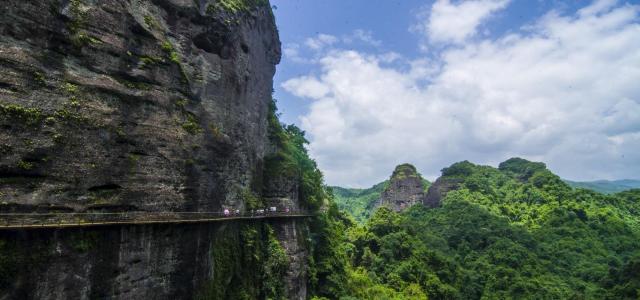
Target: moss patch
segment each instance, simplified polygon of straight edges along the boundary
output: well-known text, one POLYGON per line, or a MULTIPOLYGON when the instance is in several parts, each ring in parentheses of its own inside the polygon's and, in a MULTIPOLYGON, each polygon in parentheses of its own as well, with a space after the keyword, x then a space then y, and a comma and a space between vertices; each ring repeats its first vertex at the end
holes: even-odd
POLYGON ((199 122, 197 118, 192 114, 187 112, 186 119, 181 125, 184 130, 193 135, 197 134, 203 131, 199 124, 199 122))
POLYGON ((19 121, 27 125, 33 126, 41 123, 44 117, 44 115, 40 109, 34 108, 29 108, 14 104, 4 104, 0 103, 0 118, 6 118, 19 121))
POLYGON ((87 10, 83 8, 84 4, 82 0, 70 0, 69 5, 69 11, 71 15, 70 22, 69 20, 68 25, 70 36, 70 40, 73 45, 80 48, 86 45, 95 44, 99 44, 103 42, 89 35, 85 32, 83 30, 87 23, 88 15, 87 10))
POLYGON ((139 81, 134 81, 121 78, 113 78, 117 81, 123 85, 130 89, 141 90, 151 90, 152 86, 148 83, 139 81))
POLYGON ((82 47, 88 45, 97 45, 102 43, 102 41, 83 32, 79 32, 71 36, 71 41, 74 46, 78 47, 82 47))
MULTIPOLYGON (((82 123, 88 123, 90 120, 86 117, 79 113, 71 111, 71 110, 65 107, 56 111, 55 110, 54 116, 56 119, 67 122, 82 123)), ((73 106, 73 102, 70 102, 71 106, 73 106)))
POLYGON ((270 226, 260 222, 254 223, 231 223, 221 231, 216 232, 212 246, 212 272, 213 276, 203 289, 196 295, 195 299, 284 299, 284 283, 283 279, 287 269, 289 261, 285 251, 276 238, 274 231, 270 226))
POLYGON ((21 160, 17 162, 17 167, 23 170, 31 170, 35 167, 34 166, 32 162, 29 162, 21 160))
POLYGON ((180 64, 180 58, 178 52, 176 51, 174 46, 168 41, 164 41, 162 44, 162 49, 168 56, 169 60, 177 64, 180 64))
POLYGON ((73 34, 77 32, 85 25, 87 18, 87 12, 82 9, 83 1, 81 0, 70 0, 69 5, 70 12, 72 16, 72 19, 69 25, 69 28, 73 34))
POLYGON ((140 56, 141 67, 144 68, 145 68, 158 64, 162 63, 165 61, 163 59, 159 57, 150 56, 142 55, 144 56, 140 56))
POLYGON ((245 12, 250 10, 256 7, 268 5, 270 1, 266 0, 221 0, 214 4, 209 4, 207 7, 207 13, 214 14, 220 11, 223 11, 231 13, 236 13, 245 12))
POLYGON ((129 167, 129 171, 133 173, 136 169, 139 161, 140 159, 140 155, 132 153, 131 152, 128 156, 129 167))
POLYGON ((41 72, 37 71, 33 73, 33 77, 36 82, 41 85, 46 85, 46 76, 41 72))
POLYGON ((148 28, 153 30, 156 29, 160 29, 160 26, 156 19, 152 16, 150 15, 146 15, 142 18, 144 18, 144 21, 148 28))
POLYGON ((175 105, 182 109, 185 107, 188 102, 188 100, 184 98, 179 98, 181 99, 176 100, 175 104, 177 104, 175 105))
POLYGON ((216 233, 211 247, 212 269, 213 276, 204 289, 196 295, 195 299, 257 299, 259 293, 257 289, 259 285, 256 275, 259 271, 257 263, 261 257, 259 249, 260 243, 259 230, 251 225, 245 225, 241 229, 239 224, 235 223, 216 233))
POLYGON ((289 259, 284 248, 279 243, 271 226, 266 225, 267 244, 266 251, 266 260, 263 265, 263 291, 266 299, 284 299, 285 292, 285 288, 283 279, 286 274, 289 263, 289 259))

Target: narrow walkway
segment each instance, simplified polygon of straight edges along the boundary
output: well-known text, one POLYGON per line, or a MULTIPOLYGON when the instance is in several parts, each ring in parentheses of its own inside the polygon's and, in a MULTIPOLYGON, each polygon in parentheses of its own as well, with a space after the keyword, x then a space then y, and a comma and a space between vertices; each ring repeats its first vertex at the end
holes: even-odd
POLYGON ((305 211, 291 211, 289 212, 266 212, 261 214, 253 213, 230 214, 226 215, 221 212, 131 212, 109 213, 46 213, 42 214, 36 213, 10 213, 0 214, 0 230, 19 229, 56 228, 102 226, 125 225, 163 224, 198 223, 219 222, 237 220, 276 219, 293 218, 303 218, 314 216, 305 211))

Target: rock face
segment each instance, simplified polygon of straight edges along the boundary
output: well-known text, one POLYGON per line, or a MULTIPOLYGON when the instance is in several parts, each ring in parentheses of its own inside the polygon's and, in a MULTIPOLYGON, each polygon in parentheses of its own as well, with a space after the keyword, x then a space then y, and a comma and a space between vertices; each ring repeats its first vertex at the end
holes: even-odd
POLYGON ((308 229, 305 223, 294 222, 280 223, 278 230, 278 239, 282 241, 282 245, 289 259, 289 265, 284 281, 284 288, 288 299, 298 299, 296 300, 306 299, 307 293, 307 279, 308 281, 307 266, 308 258, 310 254, 304 243, 305 237, 309 236, 308 229))
POLYGON ((403 164, 396 167, 390 179, 388 187, 382 192, 381 197, 379 201, 379 205, 387 206, 395 211, 401 211, 418 203, 422 203, 425 196, 425 183, 421 176, 417 172, 415 166, 408 164, 403 164))
MULTIPOLYGON (((6 0, 0 13, 0 212, 183 211, 220 211, 224 208, 245 209, 248 199, 262 196, 264 156, 268 154, 267 121, 275 66, 280 60, 280 42, 268 1, 238 0, 229 6, 229 1, 141 0, 50 0, 36 1, 6 0)), ((169 299, 262 297, 260 264, 251 257, 267 257, 261 247, 268 235, 267 224, 229 222, 224 224, 133 226, 0 233, 0 299, 169 299)), ((285 278, 286 298, 298 299, 306 297, 305 221, 285 221, 271 224, 291 261, 285 278)), ((267 194, 297 206, 297 189, 285 180, 280 185, 270 186, 267 194)))
MULTIPOLYGON (((264 266, 270 259, 265 249, 266 230, 263 224, 240 222, 217 223, 186 225, 121 226, 84 229, 10 231, 0 231, 0 251, 2 255, 0 281, 0 299, 264 299, 264 266)), ((306 233, 306 225, 297 221, 275 222, 269 224, 275 231, 289 258, 289 267, 281 282, 285 299, 306 299, 306 260, 307 250, 302 247, 306 233)))
POLYGON ((269 5, 233 12, 224 10, 216 1, 181 1, 177 0, 139 1, 25 1, 5 1, 0 19, 0 152, 0 178, 11 183, 0 186, 0 200, 25 211, 47 207, 78 211, 97 209, 184 210, 218 210, 223 206, 242 208, 241 194, 246 190, 258 190, 261 183, 262 160, 266 146, 266 117, 271 96, 273 75, 280 56, 280 45, 269 5))
POLYGON ((444 177, 439 177, 429 188, 427 193, 422 202, 424 206, 433 208, 440 206, 442 201, 448 192, 454 190, 458 188, 462 180, 461 179, 444 177))

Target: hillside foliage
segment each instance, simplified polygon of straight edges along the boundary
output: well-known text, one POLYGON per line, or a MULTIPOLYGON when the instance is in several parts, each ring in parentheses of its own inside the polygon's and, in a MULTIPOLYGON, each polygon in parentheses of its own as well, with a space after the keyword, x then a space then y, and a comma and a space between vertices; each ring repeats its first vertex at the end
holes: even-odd
POLYGON ((306 146, 309 142, 305 137, 305 133, 301 129, 294 125, 284 125, 279 122, 277 110, 276 101, 272 99, 268 120, 268 133, 270 141, 274 144, 276 151, 265 158, 265 177, 270 178, 280 177, 293 178, 297 179, 298 183, 301 205, 305 208, 312 211, 319 209, 323 202, 327 197, 322 173, 318 168, 316 162, 309 157, 306 146))
POLYGON ((315 294, 330 299, 598 299, 638 299, 640 290, 640 189, 607 195, 584 189, 573 189, 543 165, 516 158, 504 162, 497 168, 476 165, 466 161, 454 164, 442 170, 443 176, 461 181, 460 187, 446 195, 441 207, 430 209, 417 205, 402 213, 396 213, 386 208, 379 208, 364 225, 359 225, 344 213, 337 212, 333 222, 337 224, 326 252, 333 253, 333 260, 323 263, 334 266, 333 280, 324 282, 324 287, 315 294))
POLYGON ((376 208, 383 193, 389 189, 391 183, 395 180, 402 180, 408 177, 416 177, 421 180, 425 194, 431 185, 431 182, 423 178, 413 165, 405 163, 397 166, 389 179, 379 183, 369 188, 364 189, 354 188, 346 188, 335 186, 331 187, 335 201, 339 209, 345 211, 353 217, 359 223, 363 223, 370 218, 376 208))
POLYGON ((339 209, 345 211, 353 217, 357 221, 361 223, 365 222, 370 216, 374 210, 376 201, 380 199, 382 191, 387 187, 389 181, 385 181, 366 189, 332 187, 334 197, 339 209))

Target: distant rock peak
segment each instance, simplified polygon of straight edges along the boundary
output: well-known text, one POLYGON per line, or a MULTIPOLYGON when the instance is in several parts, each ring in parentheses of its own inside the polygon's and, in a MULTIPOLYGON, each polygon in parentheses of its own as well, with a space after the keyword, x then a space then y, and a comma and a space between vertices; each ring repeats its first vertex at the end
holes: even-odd
POLYGON ((425 196, 425 182, 412 164, 402 164, 397 166, 393 172, 388 185, 382 193, 379 202, 379 206, 386 206, 396 211, 401 211, 418 203, 422 203, 425 196))
POLYGON ((391 178, 391 180, 398 179, 403 179, 407 177, 418 177, 419 179, 420 175, 417 172, 416 168, 413 165, 406 163, 405 164, 397 165, 393 172, 391 178))

